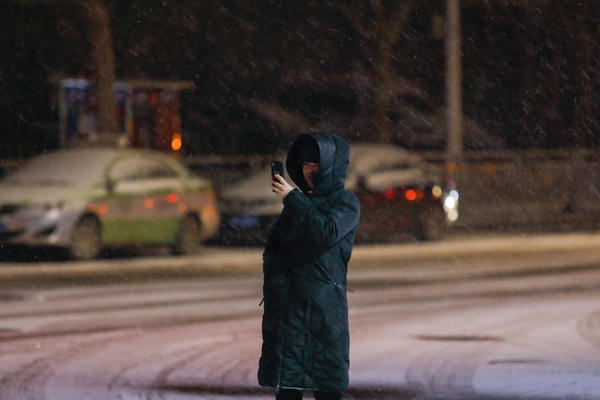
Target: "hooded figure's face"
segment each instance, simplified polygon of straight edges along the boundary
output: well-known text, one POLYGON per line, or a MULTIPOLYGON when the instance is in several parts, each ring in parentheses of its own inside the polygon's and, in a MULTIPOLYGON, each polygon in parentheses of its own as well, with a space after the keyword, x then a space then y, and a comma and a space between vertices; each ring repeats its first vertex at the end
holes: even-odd
POLYGON ((319 167, 319 163, 313 162, 305 162, 307 161, 303 162, 302 170, 303 176, 309 188, 312 189, 314 188, 314 177, 315 175, 318 171, 319 167))
POLYGON ((314 197, 326 196, 331 193, 344 187, 345 177, 349 159, 349 146, 343 139, 333 134, 325 133, 307 133, 299 135, 290 148, 286 162, 286 169, 291 179, 305 194, 309 194, 314 197))

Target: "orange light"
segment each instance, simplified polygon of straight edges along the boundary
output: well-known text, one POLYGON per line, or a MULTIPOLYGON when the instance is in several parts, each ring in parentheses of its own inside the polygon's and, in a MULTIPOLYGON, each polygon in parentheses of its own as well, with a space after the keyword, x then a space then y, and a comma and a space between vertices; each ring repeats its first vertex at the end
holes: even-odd
POLYGON ((176 193, 169 193, 166 197, 166 201, 169 203, 176 203, 179 199, 179 195, 176 193))
POLYGON ((417 191, 416 189, 416 200, 422 200, 424 196, 424 192, 422 190, 418 189, 417 191))
POLYGON ((102 216, 107 214, 109 209, 108 205, 104 203, 102 204, 100 204, 96 209, 97 213, 102 216))
POLYGON ((178 151, 181 149, 182 145, 182 141, 181 134, 179 133, 174 133, 172 137, 171 143, 171 147, 173 151, 178 151))
POLYGON ((146 198, 143 203, 145 208, 153 208, 155 204, 155 201, 151 198, 146 198))
POLYGON ((397 197, 397 192, 393 189, 389 188, 384 190, 384 196, 388 199, 393 199, 397 197))
POLYGON ((206 217, 213 217, 217 215, 217 213, 216 208, 211 204, 209 204, 203 207, 202 214, 206 217))
POLYGON ((412 189, 409 189, 405 191, 405 196, 407 200, 412 201, 416 200, 417 196, 417 195, 416 191, 412 189))

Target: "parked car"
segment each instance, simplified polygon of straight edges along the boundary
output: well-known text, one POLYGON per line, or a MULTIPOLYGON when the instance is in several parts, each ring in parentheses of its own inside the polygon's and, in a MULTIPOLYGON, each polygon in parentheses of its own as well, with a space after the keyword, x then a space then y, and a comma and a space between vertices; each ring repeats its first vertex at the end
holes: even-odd
MULTIPOLYGON (((270 166, 255 170, 247 176, 228 186, 220 189, 219 200, 222 215, 219 236, 221 242, 227 244, 257 244, 264 243, 271 225, 279 215, 283 207, 280 199, 273 195, 270 185, 271 170, 270 166)), ((294 186, 293 182, 288 182, 294 186)))
MULTIPOLYGON (((458 192, 454 190, 445 191, 443 187, 441 171, 427 162, 423 157, 393 145, 367 144, 352 144, 350 152, 350 161, 346 182, 346 188, 354 192, 360 200, 361 206, 360 228, 357 234, 357 242, 381 242, 397 240, 401 235, 410 234, 420 240, 434 240, 440 238, 448 227, 458 218, 458 192)), ((280 213, 282 209, 281 201, 270 192, 270 169, 267 167, 222 190, 220 201, 222 211, 221 238, 227 242, 263 242, 271 225, 280 213)))
POLYGON ((361 144, 352 146, 346 187, 358 196, 361 206, 360 228, 357 234, 357 240, 365 242, 382 242, 395 240, 402 234, 410 234, 419 240, 438 240, 458 216, 458 191, 444 191, 442 171, 428 163, 424 158, 417 154, 395 146, 374 144, 361 144))
POLYGON ((7 176, 0 184, 0 242, 11 244, 55 246, 67 248, 72 257, 78 259, 91 259, 98 255, 103 246, 137 244, 170 244, 176 252, 186 254, 198 251, 202 242, 217 233, 220 220, 215 189, 209 180, 194 177, 181 163, 157 151, 125 149, 73 149, 55 151, 34 158, 7 176))

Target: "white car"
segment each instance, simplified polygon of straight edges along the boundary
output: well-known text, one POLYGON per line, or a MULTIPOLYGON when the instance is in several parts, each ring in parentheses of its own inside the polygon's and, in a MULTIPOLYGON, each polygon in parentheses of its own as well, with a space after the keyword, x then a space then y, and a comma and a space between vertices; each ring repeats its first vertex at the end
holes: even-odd
POLYGON ((179 253, 193 253, 199 249, 202 242, 217 233, 220 219, 215 191, 211 182, 194 176, 180 163, 164 154, 154 151, 126 149, 73 149, 55 151, 34 158, 7 176, 0 184, 0 243, 9 244, 54 246, 66 248, 74 259, 89 259, 97 256, 103 246, 135 244, 170 244, 179 253))

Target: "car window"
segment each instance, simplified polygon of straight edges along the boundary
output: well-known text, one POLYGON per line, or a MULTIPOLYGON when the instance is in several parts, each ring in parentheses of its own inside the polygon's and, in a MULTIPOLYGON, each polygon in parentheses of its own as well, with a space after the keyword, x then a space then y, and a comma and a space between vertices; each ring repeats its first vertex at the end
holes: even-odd
POLYGON ((356 145, 352 147, 350 155, 349 175, 366 175, 374 173, 392 170, 399 170, 420 167, 422 163, 422 159, 417 155, 392 146, 372 145, 356 145))
POLYGON ((146 159, 141 161, 141 173, 142 179, 170 178, 175 178, 179 175, 169 166, 167 164, 157 160, 146 159))
POLYGON ((141 178, 142 168, 141 160, 137 159, 124 159, 117 162, 111 169, 109 175, 113 180, 120 181, 131 181, 141 178))

